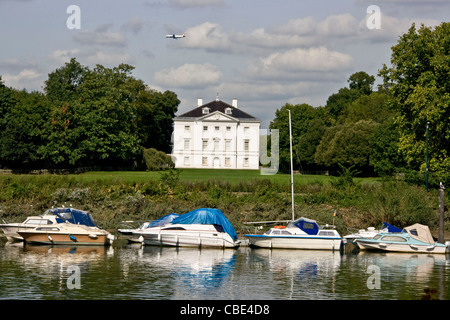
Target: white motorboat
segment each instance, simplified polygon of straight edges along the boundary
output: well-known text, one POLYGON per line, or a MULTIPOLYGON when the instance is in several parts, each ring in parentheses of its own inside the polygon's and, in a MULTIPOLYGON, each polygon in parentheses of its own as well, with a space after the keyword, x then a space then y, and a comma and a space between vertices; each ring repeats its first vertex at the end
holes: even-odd
POLYGON ((81 225, 95 226, 95 223, 88 212, 69 207, 70 208, 54 208, 46 210, 43 215, 37 216, 31 216, 27 218, 21 223, 10 223, 0 224, 0 229, 2 230, 9 241, 24 241, 23 237, 18 232, 25 232, 40 227, 48 227, 51 225, 55 225, 68 222, 69 223, 81 225))
POLYGON ((332 227, 320 227, 315 220, 313 220, 302 217, 294 221, 289 222, 288 226, 275 226, 274 228, 270 228, 265 234, 245 234, 249 241, 249 245, 251 246, 263 248, 294 249, 330 250, 339 250, 342 239, 338 232, 332 227))
POLYGON ((114 239, 113 235, 97 226, 89 212, 70 208, 58 208, 46 210, 49 216, 54 215, 55 220, 48 220, 56 223, 41 223, 35 226, 18 230, 17 232, 24 242, 32 244, 44 244, 57 245, 61 244, 68 245, 84 245, 88 244, 99 245, 103 245, 110 244, 114 239))
MULTIPOLYGON (((270 229, 264 234, 245 234, 244 236, 248 238, 250 246, 265 248, 294 249, 306 249, 329 250, 339 250, 341 245, 342 238, 334 228, 334 226, 325 228, 321 227, 313 220, 305 218, 294 219, 295 215, 294 210, 294 188, 293 169, 292 146, 291 114, 289 109, 289 116, 290 149, 291 175, 291 193, 292 217, 287 226, 276 226, 270 229)), ((269 221, 272 223, 277 221, 269 221)))
POLYGON ((141 239, 145 245, 155 245, 184 247, 207 247, 230 248, 237 248, 240 244, 235 229, 219 209, 201 208, 187 213, 175 219, 170 223, 159 226, 147 228, 139 232, 141 239))
MULTIPOLYGON (((179 214, 172 213, 164 216, 158 219, 152 221, 148 221, 143 223, 138 227, 136 228, 122 229, 118 229, 119 233, 127 237, 128 241, 132 243, 142 243, 141 234, 142 231, 148 228, 153 227, 162 226, 169 223, 175 219, 176 218, 180 216, 179 214)), ((126 222, 134 222, 132 221, 123 221, 126 222)))
POLYGON ((440 253, 442 254, 448 252, 448 245, 440 243, 434 241, 428 226, 423 225, 415 223, 417 224, 404 228, 401 232, 394 232, 380 233, 370 239, 355 239, 360 248, 366 250, 371 250, 396 252, 432 253, 440 253))

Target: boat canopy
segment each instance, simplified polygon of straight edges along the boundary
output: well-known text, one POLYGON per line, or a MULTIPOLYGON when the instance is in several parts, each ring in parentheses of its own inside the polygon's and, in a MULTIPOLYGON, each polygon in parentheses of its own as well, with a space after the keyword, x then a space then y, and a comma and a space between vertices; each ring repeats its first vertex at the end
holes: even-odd
POLYGON ((59 223, 68 222, 74 224, 79 224, 93 227, 97 226, 94 220, 89 212, 76 209, 72 208, 56 208, 54 209, 49 209, 49 211, 57 216, 56 220, 58 224, 59 223))
POLYGON ((417 223, 413 225, 408 227, 405 227, 403 231, 406 232, 412 237, 417 240, 431 244, 435 242, 428 227, 429 226, 422 225, 417 223))
POLYGON ((171 213, 152 221, 145 227, 147 228, 159 226, 167 224, 172 222, 172 221, 180 216, 179 214, 171 213))
POLYGON ((401 232, 402 230, 385 222, 383 222, 381 229, 383 229, 387 228, 388 230, 388 232, 397 233, 401 232))
POLYGON ((233 226, 225 216, 219 209, 207 208, 200 208, 184 214, 175 219, 170 223, 175 224, 213 224, 222 226, 225 232, 229 234, 234 241, 238 240, 237 234, 233 226))
POLYGON ((302 217, 298 219, 291 222, 289 223, 299 228, 303 231, 309 235, 315 235, 317 234, 319 230, 319 226, 315 220, 309 219, 302 217))

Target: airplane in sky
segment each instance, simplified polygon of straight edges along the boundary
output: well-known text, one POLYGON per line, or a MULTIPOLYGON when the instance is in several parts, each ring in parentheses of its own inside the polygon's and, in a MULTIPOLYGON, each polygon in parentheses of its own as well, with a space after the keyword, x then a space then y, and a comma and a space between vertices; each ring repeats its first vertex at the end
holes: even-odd
POLYGON ((182 34, 184 35, 175 35, 177 34, 170 35, 166 35, 166 38, 171 38, 175 39, 182 38, 186 37, 186 33, 182 34))

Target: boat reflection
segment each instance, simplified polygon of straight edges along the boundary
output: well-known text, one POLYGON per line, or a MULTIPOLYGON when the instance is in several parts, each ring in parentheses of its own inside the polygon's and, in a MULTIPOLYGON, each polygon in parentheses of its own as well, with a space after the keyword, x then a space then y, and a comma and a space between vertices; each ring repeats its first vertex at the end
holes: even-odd
MULTIPOLYGON (((161 277, 170 276, 174 282, 173 287, 174 289, 172 299, 213 299, 211 295, 229 279, 235 267, 237 254, 235 250, 212 249, 212 248, 199 250, 199 248, 177 247, 134 246, 136 254, 135 259, 125 259, 122 263, 122 269, 128 269, 125 264, 134 264, 138 263, 143 265, 147 268, 152 267, 156 269, 161 277)), ((133 244, 128 247, 133 249, 133 244)))

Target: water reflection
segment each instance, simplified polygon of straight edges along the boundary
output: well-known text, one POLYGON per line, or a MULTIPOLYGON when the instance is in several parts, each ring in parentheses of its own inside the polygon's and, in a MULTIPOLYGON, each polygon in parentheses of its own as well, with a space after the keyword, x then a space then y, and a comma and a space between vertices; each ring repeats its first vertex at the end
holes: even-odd
POLYGON ((425 288, 434 288, 436 292, 434 298, 449 299, 450 293, 445 284, 450 278, 449 259, 444 255, 440 255, 362 252, 351 255, 343 255, 338 252, 258 249, 243 247, 236 250, 156 247, 129 245, 121 247, 92 247, 32 246, 8 243, 0 248, 0 299, 194 299, 198 300, 215 299, 231 300, 322 299, 422 299, 425 288), (81 288, 72 290, 67 287, 68 268, 75 265, 81 272, 81 288), (368 279, 373 274, 369 272, 371 266, 377 266, 380 287, 375 289, 368 288, 368 279))

